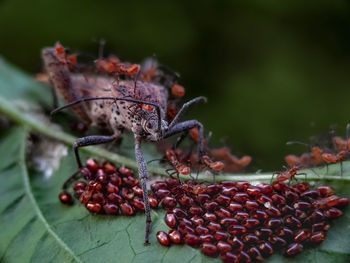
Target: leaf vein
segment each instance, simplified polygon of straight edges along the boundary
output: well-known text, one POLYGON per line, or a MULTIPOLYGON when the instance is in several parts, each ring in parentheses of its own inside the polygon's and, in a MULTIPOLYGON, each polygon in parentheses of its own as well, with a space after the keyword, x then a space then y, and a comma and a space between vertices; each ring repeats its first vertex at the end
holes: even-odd
POLYGON ((31 201, 35 211, 39 219, 43 224, 48 232, 60 246, 70 254, 76 262, 82 263, 82 262, 67 245, 52 229, 45 218, 38 205, 35 199, 30 185, 29 178, 25 163, 26 140, 26 136, 23 136, 23 141, 21 147, 21 152, 20 156, 19 165, 22 171, 22 175, 24 183, 25 190, 27 194, 31 201))
POLYGON ((131 225, 133 221, 132 219, 131 221, 127 226, 125 229, 126 233, 128 236, 129 245, 134 255, 134 257, 135 257, 137 253, 136 252, 134 248, 131 243, 131 237, 129 232, 128 229, 131 225))

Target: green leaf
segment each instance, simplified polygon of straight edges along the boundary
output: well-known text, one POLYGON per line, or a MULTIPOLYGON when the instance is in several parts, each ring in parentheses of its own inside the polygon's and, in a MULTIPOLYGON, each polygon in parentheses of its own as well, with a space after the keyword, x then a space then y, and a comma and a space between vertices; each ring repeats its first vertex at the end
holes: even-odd
POLYGON ((0 173, 1 189, 0 225, 2 232, 0 239, 0 259, 5 262, 49 262, 102 262, 128 262, 145 262, 145 257, 153 262, 160 261, 170 262, 175 254, 177 259, 182 258, 185 262, 194 257, 200 255, 199 251, 188 247, 181 248, 175 246, 169 249, 160 246, 156 240, 154 232, 163 229, 167 228, 163 221, 164 211, 152 211, 153 227, 151 239, 152 245, 148 246, 143 246, 145 218, 143 214, 132 217, 95 216, 90 214, 83 206, 79 205, 68 207, 61 204, 58 200, 58 194, 67 174, 76 169, 72 152, 63 159, 59 170, 51 177, 47 179, 39 173, 33 172, 29 178, 25 162, 25 155, 26 133, 22 126, 8 131, 8 135, 1 138, 0 155, 4 156, 10 151, 14 158, 3 163, 0 173), (187 253, 181 255, 180 250, 187 253))
POLYGON ((8 152, 13 153, 11 161, 8 157, 3 163, 0 177, 3 182, 1 192, 1 220, 0 225, 2 232, 0 246, 0 258, 6 262, 28 262, 32 259, 36 259, 44 258, 48 260, 54 259, 58 262, 81 262, 79 259, 54 231, 44 216, 33 194, 29 180, 28 174, 25 163, 25 153, 26 137, 27 133, 23 127, 19 127, 9 131, 8 135, 2 142, 0 146, 0 156, 5 156, 8 152), (25 253, 18 253, 18 248, 25 249, 25 253))
POLYGON ((0 56, 0 86, 1 96, 12 101, 17 100, 26 100, 27 102, 36 103, 40 102, 42 104, 49 105, 52 100, 50 96, 50 89, 41 84, 34 80, 34 78, 23 72, 14 66, 8 63, 0 56))
MULTIPOLYGON (((72 151, 62 159, 59 169, 49 178, 33 169, 28 170, 25 157, 28 131, 42 134, 71 146, 74 141, 74 137, 57 129, 56 127, 29 111, 22 113, 20 107, 12 102, 20 95, 24 100, 36 103, 35 98, 37 91, 28 89, 36 89, 41 90, 41 86, 34 85, 31 78, 2 62, 0 73, 0 111, 19 125, 1 132, 0 139, 0 155, 3 159, 0 163, 0 262, 184 262, 221 262, 221 260, 209 258, 201 254, 199 249, 194 249, 188 246, 178 246, 174 245, 169 248, 163 247, 156 241, 155 233, 160 230, 168 231, 163 219, 165 213, 162 209, 152 211, 152 220, 151 245, 143 246, 145 218, 142 214, 133 217, 92 215, 80 204, 68 207, 61 204, 57 197, 64 180, 77 169, 72 151), (16 74, 22 81, 16 81, 16 74)), ((264 262, 349 262, 350 258, 350 211, 348 207, 341 218, 333 222, 326 241, 316 248, 309 248, 294 258, 287 258, 277 253, 264 262)), ((338 165, 331 166, 329 175, 325 175, 325 169, 315 170, 319 175, 308 172, 308 179, 313 184, 328 184, 334 186, 338 195, 350 198, 350 162, 344 164, 344 175, 340 178, 338 165)), ((87 147, 84 156, 93 156, 105 158, 135 168, 136 164, 133 160, 98 147, 87 147)), ((272 174, 250 175, 222 175, 217 179, 240 180, 269 180, 272 174)), ((165 175, 163 168, 153 167, 150 171, 165 175)), ((200 177, 208 180, 210 177, 204 175, 200 177)), ((43 100, 50 101, 45 96, 43 100)))
MULTIPOLYGON (((163 220, 165 211, 155 209, 152 213, 152 223, 151 246, 143 246, 145 218, 142 214, 132 217, 91 215, 82 205, 77 204, 72 207, 65 206, 60 203, 57 196, 64 181, 75 169, 76 165, 71 151, 61 162, 60 168, 48 179, 38 172, 32 172, 28 175, 24 157, 26 138, 26 133, 21 126, 9 131, 7 135, 1 138, 0 155, 4 156, 9 152, 13 153, 15 158, 2 162, 2 168, 0 172, 1 187, 0 226, 2 233, 0 237, 0 258, 5 262, 46 262, 50 261, 57 262, 101 262, 173 262, 220 262, 220 259, 212 259, 202 255, 198 249, 194 249, 187 246, 173 246, 166 248, 159 245, 154 235, 158 231, 168 229, 163 220)), ((313 249, 308 249, 294 259, 287 259, 280 255, 275 255, 265 262, 346 262, 350 257, 349 247, 350 239, 348 232, 350 221, 349 209, 347 209, 345 215, 333 224, 326 242, 313 249)), ((332 183, 339 194, 350 197, 349 190, 349 183, 332 183)))

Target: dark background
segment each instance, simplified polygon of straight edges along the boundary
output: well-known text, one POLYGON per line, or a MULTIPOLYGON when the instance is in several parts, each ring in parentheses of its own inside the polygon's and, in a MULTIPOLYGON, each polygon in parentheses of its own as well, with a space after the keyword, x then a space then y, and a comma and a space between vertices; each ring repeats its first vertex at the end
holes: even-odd
POLYGON ((107 41, 106 51, 113 52, 124 59, 136 62, 155 53, 160 61, 181 73, 182 83, 187 90, 186 99, 201 95, 209 97, 209 104, 199 106, 190 114, 204 123, 206 131, 212 131, 214 135, 212 141, 216 145, 229 145, 237 154, 251 154, 255 160, 254 167, 272 170, 280 170, 285 154, 293 152, 299 153, 306 149, 299 146, 285 146, 285 142, 291 140, 309 141, 310 136, 328 132, 331 125, 336 124, 341 135, 345 135, 345 124, 349 122, 350 48, 350 1, 249 1, 135 1, 82 1, 64 0, 56 1, 0 0, 0 54, 10 61, 25 70, 34 73, 40 70, 40 49, 58 41, 74 50, 89 52, 97 55, 97 40, 103 38, 107 41))

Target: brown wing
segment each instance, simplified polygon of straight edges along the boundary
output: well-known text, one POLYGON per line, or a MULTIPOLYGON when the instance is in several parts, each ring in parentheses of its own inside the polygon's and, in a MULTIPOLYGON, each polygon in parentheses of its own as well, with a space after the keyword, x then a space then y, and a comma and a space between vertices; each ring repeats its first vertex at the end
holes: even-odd
MULTIPOLYGON (((42 57, 45 65, 45 69, 49 77, 49 79, 55 90, 58 93, 62 96, 67 103, 74 101, 81 98, 79 92, 75 88, 72 82, 71 75, 67 66, 63 64, 57 59, 54 48, 44 48, 42 51, 42 57)), ((82 103, 77 105, 73 106, 73 108, 76 112, 86 124, 90 124, 91 120, 88 115, 85 107, 82 103)))
POLYGON ((80 97, 87 97, 91 98, 93 97, 112 96, 112 91, 113 79, 108 77, 101 76, 95 75, 76 74, 72 74, 72 82, 74 87, 79 93, 80 97))

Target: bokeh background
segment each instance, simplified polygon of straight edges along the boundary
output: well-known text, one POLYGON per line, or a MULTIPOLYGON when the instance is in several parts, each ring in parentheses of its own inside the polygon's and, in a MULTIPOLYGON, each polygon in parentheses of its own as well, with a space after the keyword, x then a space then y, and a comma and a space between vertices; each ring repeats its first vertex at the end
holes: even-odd
POLYGON ((72 49, 97 55, 98 40, 102 38, 107 41, 106 52, 112 52, 129 61, 138 62, 154 53, 162 63, 181 73, 181 82, 186 88, 186 99, 201 95, 209 97, 209 104, 197 106, 190 114, 204 123, 206 131, 213 131, 212 143, 216 145, 229 145, 235 153, 252 155, 256 159, 252 169, 277 170, 281 168, 284 155, 292 152, 299 153, 307 149, 300 146, 286 146, 285 142, 291 140, 309 141, 310 135, 327 134, 331 126, 337 126, 340 134, 345 136, 345 124, 350 121, 349 106, 350 88, 350 2, 345 0, 275 1, 160 1, 149 1, 33 0, 0 0, 0 54, 14 64, 33 74, 39 71, 41 66, 40 49, 59 41, 72 49))

